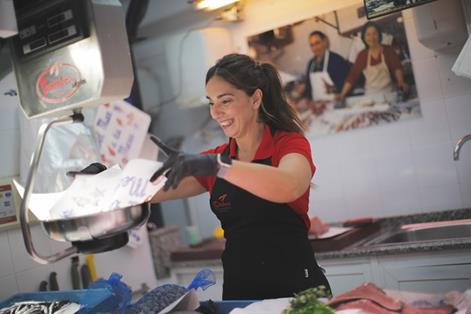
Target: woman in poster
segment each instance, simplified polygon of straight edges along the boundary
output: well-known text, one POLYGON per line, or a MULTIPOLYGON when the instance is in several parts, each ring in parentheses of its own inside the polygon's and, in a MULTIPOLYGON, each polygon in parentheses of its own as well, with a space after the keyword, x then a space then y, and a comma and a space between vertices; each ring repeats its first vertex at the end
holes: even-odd
POLYGON ((409 87, 405 81, 402 66, 398 56, 392 47, 381 45, 382 33, 379 25, 373 22, 369 22, 364 25, 362 32, 361 37, 367 47, 359 53, 353 66, 338 97, 340 99, 344 99, 348 94, 362 73, 365 78, 365 95, 369 95, 393 92, 394 90, 393 76, 398 88, 407 94, 409 87))

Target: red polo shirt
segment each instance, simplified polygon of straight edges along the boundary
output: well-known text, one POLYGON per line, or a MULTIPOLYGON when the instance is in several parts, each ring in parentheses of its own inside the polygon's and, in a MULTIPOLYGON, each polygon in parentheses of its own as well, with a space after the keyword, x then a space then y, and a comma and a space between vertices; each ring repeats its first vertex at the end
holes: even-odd
MULTIPOLYGON (((316 168, 312 160, 311 155, 310 145, 308 141, 303 135, 293 132, 277 131, 272 135, 268 126, 265 124, 265 129, 261 144, 258 148, 253 161, 266 159, 271 157, 273 166, 277 168, 282 157, 290 153, 298 153, 306 157, 311 167, 311 177, 314 175, 316 168)), ((310 187, 302 196, 294 201, 287 204, 304 220, 308 231, 310 227, 310 221, 307 213, 309 206, 309 199, 310 187)), ((237 152, 237 145, 235 140, 230 138, 229 142, 211 149, 201 152, 203 154, 212 154, 222 153, 229 144, 230 156, 236 160, 237 152)), ((211 192, 217 177, 195 177, 199 182, 207 191, 211 192)))

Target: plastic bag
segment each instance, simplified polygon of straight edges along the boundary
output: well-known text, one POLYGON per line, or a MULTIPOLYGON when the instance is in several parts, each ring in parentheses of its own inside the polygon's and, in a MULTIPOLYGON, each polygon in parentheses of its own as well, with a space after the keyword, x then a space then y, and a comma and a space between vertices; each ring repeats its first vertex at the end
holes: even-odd
MULTIPOLYGON (((95 113, 96 109, 90 109, 83 112, 85 119, 84 123, 77 123, 59 126, 61 125, 54 126, 48 131, 38 167, 34 192, 39 193, 47 193, 63 191, 71 184, 72 178, 66 176, 66 171, 76 170, 80 170, 89 164, 98 160, 98 148, 90 123, 93 123, 95 113)), ((19 114, 21 150, 20 157, 20 181, 24 186, 30 167, 30 162, 33 151, 36 146, 38 131, 42 124, 51 121, 51 118, 35 119, 29 119, 23 114, 19 114)))
POLYGON ((107 280, 105 279, 99 279, 93 282, 89 285, 88 289, 103 288, 107 288, 111 292, 112 292, 115 298, 114 303, 116 306, 116 311, 121 314, 126 313, 126 307, 130 304, 132 296, 132 292, 128 285, 121 281, 122 275, 116 273, 112 273, 107 280))
POLYGON ((198 272, 192 281, 187 288, 188 290, 200 288, 205 291, 209 286, 215 285, 216 281, 214 272, 207 268, 205 268, 198 272))
POLYGON ((144 314, 159 313, 173 303, 186 295, 193 290, 200 288, 205 290, 210 286, 216 284, 214 273, 209 269, 205 268, 198 272, 190 284, 186 287, 181 286, 174 284, 166 284, 158 287, 145 294, 135 303, 127 307, 126 312, 128 314, 144 314))

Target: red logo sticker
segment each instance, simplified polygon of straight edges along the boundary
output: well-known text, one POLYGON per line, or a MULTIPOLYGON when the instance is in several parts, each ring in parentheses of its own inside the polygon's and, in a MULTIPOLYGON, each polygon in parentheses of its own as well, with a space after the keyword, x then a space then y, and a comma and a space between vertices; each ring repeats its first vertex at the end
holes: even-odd
POLYGON ((36 93, 39 99, 46 103, 59 104, 68 101, 79 89, 84 82, 81 78, 78 68, 73 65, 57 62, 54 63, 54 64, 46 68, 41 72, 36 81, 36 93))

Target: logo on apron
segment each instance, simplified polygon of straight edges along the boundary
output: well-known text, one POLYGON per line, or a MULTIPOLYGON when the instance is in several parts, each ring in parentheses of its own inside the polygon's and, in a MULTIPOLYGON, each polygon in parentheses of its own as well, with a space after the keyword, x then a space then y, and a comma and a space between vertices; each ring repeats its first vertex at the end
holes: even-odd
POLYGON ((225 193, 216 198, 216 199, 212 201, 212 203, 214 210, 220 211, 223 212, 230 210, 232 207, 232 205, 228 197, 228 195, 229 194, 225 193))

